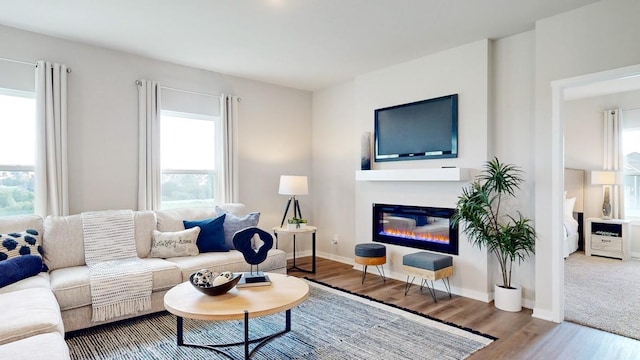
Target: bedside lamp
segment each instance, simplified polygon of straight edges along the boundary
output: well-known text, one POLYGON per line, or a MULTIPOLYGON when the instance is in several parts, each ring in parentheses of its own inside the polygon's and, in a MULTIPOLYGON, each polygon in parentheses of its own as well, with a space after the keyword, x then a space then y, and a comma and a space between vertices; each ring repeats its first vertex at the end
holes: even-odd
POLYGON ((301 176, 283 175, 280 177, 279 190, 279 194, 284 195, 290 195, 289 199, 287 203, 280 227, 283 227, 290 206, 293 200, 294 217, 298 218, 302 217, 298 201, 296 198, 297 195, 308 195, 308 181, 307 176, 301 176))
POLYGON ((603 219, 612 219, 611 190, 611 186, 617 184, 616 179, 617 175, 615 171, 591 171, 591 184, 596 185, 603 185, 603 200, 602 209, 603 219))

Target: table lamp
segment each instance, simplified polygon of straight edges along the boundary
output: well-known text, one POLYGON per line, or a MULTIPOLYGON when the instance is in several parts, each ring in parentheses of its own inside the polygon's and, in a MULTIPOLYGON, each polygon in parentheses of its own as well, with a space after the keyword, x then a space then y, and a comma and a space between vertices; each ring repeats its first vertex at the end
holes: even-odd
POLYGON ((282 175, 280 178, 279 189, 279 194, 284 195, 289 195, 289 197, 280 226, 283 226, 292 201, 293 203, 294 217, 298 219, 302 217, 298 201, 296 198, 297 195, 308 195, 308 181, 307 176, 282 175))
POLYGON ((591 171, 591 184, 596 185, 603 185, 603 198, 602 211, 603 219, 607 220, 612 218, 611 191, 611 185, 617 184, 615 171, 591 171))

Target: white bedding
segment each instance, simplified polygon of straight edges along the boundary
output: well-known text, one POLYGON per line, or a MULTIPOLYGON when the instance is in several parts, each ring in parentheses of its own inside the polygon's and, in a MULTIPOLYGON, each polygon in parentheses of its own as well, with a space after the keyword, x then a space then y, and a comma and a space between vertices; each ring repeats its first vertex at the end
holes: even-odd
POLYGON ((563 222, 564 224, 564 257, 567 257, 578 249, 578 239, 579 241, 578 227, 579 225, 577 220, 573 217, 573 213, 575 201, 575 198, 565 198, 564 201, 563 222))

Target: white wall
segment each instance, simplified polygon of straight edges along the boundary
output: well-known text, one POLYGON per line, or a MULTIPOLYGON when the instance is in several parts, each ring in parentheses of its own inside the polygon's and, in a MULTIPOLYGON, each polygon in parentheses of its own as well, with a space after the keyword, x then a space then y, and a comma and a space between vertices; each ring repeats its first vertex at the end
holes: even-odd
MULTIPOLYGON (((72 68, 68 84, 70 199, 70 212, 77 213, 88 210, 135 208, 137 196, 137 91, 135 79, 154 79, 164 86, 217 95, 224 92, 242 97, 239 107, 239 201, 246 203, 250 210, 262 211, 260 226, 268 229, 279 224, 287 198, 277 194, 279 175, 292 173, 311 176, 311 93, 229 76, 213 72, 173 64, 5 27, 0 27, 0 42, 2 46, 2 57, 32 62, 42 59, 64 63, 72 68)), ((20 78, 34 73, 31 66, 0 61, 0 78, 16 77, 13 68, 22 68, 20 78)), ((304 216, 312 219, 313 193, 301 202, 304 216)))
POLYGON ((315 195, 313 204, 315 223, 318 227, 318 251, 323 253, 324 257, 331 258, 344 262, 351 262, 353 258, 353 245, 356 241, 354 232, 355 196, 353 153, 359 150, 359 139, 355 134, 355 98, 355 82, 350 81, 313 93, 313 185, 311 192, 315 195), (335 236, 338 240, 337 244, 331 243, 335 236))
MULTIPOLYGON (((534 86, 535 32, 531 31, 495 41, 493 48, 493 66, 494 96, 493 100, 494 108, 493 124, 491 132, 495 154, 501 161, 517 165, 523 170, 523 183, 516 199, 512 201, 511 205, 516 207, 525 217, 534 218, 534 206, 533 197, 535 185, 534 152, 534 140, 532 136, 534 125, 534 104, 533 100, 534 86)), ((525 307, 532 308, 534 304, 535 290, 534 274, 535 268, 535 255, 519 266, 514 266, 512 277, 513 282, 522 286, 524 303, 525 307)), ((497 273, 500 269, 493 256, 491 257, 493 270, 497 273)))
MULTIPOLYGON (((366 131, 374 132, 374 109, 452 94, 459 94, 458 112, 459 156, 454 159, 419 160, 372 163, 372 169, 404 169, 437 168, 444 166, 455 166, 464 168, 479 169, 488 157, 489 71, 490 41, 484 40, 390 67, 359 76, 355 80, 355 133, 351 140, 357 145, 352 153, 352 180, 360 166, 360 134, 366 131)), ((355 238, 348 249, 352 255, 354 243, 372 242, 371 207, 373 203, 397 204, 455 208, 456 201, 466 183, 446 182, 361 182, 356 182, 355 219, 355 238)), ((487 251, 472 247, 465 237, 460 236, 459 256, 454 257, 454 275, 451 279, 452 291, 461 295, 486 301, 490 299, 494 283, 487 275, 487 251)), ((410 248, 388 245, 386 271, 401 279, 405 278, 402 271, 402 256, 418 250, 410 248)))
POLYGON ((555 264, 561 263, 561 259, 554 259, 552 247, 560 241, 561 233, 559 227, 555 233, 553 224, 561 220, 561 189, 554 189, 553 184, 562 176, 558 173, 563 164, 555 163, 554 151, 558 151, 558 143, 554 142, 557 138, 559 132, 552 127, 552 102, 551 81, 638 64, 640 63, 640 23, 637 18, 640 13, 640 3, 636 0, 605 0, 576 10, 542 20, 536 23, 535 96, 535 134, 536 186, 535 190, 536 216, 536 227, 539 237, 536 248, 536 300, 534 316, 550 319, 554 318, 562 300, 552 285, 559 282, 558 277, 562 276, 555 264))

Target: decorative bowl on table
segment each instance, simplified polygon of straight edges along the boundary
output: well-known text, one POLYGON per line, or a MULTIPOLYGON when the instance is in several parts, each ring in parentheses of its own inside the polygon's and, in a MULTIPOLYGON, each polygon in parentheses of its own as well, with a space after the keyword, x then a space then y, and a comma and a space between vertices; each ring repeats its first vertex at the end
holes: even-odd
POLYGON ((206 295, 213 296, 223 295, 236 286, 242 277, 242 273, 223 272, 219 274, 206 269, 202 269, 190 275, 189 279, 192 286, 206 295))

